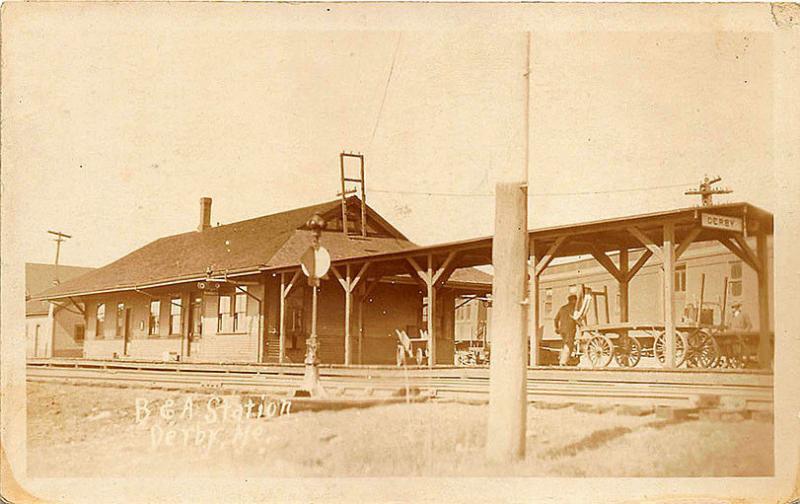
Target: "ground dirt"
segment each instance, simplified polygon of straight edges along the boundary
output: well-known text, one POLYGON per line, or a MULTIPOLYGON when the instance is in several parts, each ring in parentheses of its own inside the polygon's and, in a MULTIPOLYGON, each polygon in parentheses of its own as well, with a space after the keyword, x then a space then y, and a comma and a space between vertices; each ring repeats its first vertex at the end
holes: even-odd
MULTIPOLYGON (((580 411, 574 407, 553 408, 534 404, 528 408, 527 456, 516 464, 493 465, 484 458, 488 406, 441 402, 381 405, 368 408, 333 411, 291 411, 262 418, 239 418, 243 396, 205 394, 34 382, 28 384, 28 475, 44 477, 77 476, 294 476, 604 476, 766 476, 772 474, 773 424, 765 420, 742 420, 731 422, 697 420, 664 421, 652 414, 641 416, 617 415, 612 408, 602 412, 580 411), (142 407, 146 399, 150 415, 145 421, 141 406, 137 423, 136 399, 142 407), (186 406, 191 395, 191 412, 186 406)), ((269 413, 278 411, 278 402, 269 413)))

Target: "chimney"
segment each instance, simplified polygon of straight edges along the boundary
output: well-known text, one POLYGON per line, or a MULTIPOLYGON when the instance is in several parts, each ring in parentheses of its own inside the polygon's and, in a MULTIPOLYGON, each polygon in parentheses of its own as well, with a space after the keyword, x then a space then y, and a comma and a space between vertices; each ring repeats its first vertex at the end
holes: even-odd
POLYGON ((198 231, 202 231, 211 227, 211 209, 212 199, 209 197, 201 197, 200 200, 200 220, 198 228, 198 231))

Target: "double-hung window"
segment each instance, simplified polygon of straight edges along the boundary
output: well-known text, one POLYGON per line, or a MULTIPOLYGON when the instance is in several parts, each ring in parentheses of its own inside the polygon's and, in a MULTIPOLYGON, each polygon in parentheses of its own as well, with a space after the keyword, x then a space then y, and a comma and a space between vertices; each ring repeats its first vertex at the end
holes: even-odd
POLYGON ((220 295, 219 297, 217 323, 217 332, 222 333, 231 332, 232 328, 232 313, 233 295, 220 295))
POLYGON ((234 309, 233 328, 233 332, 242 332, 246 331, 246 320, 247 300, 246 287, 239 287, 245 292, 237 291, 234 298, 234 309))
POLYGON ((734 261, 729 263, 730 271, 730 295, 734 298, 740 298, 743 293, 743 283, 742 285, 743 267, 741 261, 734 261))
POLYGON ((674 274, 674 288, 675 292, 686 292, 687 276, 687 272, 686 263, 677 264, 674 274))
POLYGON ((173 297, 170 301, 170 335, 177 335, 181 334, 182 330, 182 301, 180 297, 173 297))

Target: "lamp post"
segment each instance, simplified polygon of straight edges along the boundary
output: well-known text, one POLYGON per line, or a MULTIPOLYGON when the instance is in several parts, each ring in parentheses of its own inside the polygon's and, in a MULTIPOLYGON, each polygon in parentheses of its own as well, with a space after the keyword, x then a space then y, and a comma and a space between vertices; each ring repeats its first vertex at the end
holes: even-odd
POLYGON ((305 359, 304 390, 313 396, 324 396, 325 394, 319 382, 319 359, 317 353, 319 344, 317 334, 317 315, 319 278, 325 274, 329 265, 325 265, 324 257, 329 257, 326 250, 320 246, 320 238, 322 231, 326 226, 325 220, 319 214, 314 214, 306 224, 313 234, 312 244, 302 260, 309 284, 312 288, 312 309, 311 332, 309 337, 306 341, 307 349, 305 359))

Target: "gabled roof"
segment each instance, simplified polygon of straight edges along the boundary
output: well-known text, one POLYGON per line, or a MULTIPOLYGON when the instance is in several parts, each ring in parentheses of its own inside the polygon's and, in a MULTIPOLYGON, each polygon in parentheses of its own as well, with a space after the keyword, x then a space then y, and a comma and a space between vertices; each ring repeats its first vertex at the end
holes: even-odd
POLYGON ((29 299, 29 297, 36 296, 53 287, 56 281, 64 282, 94 270, 95 268, 60 265, 56 267, 54 264, 32 263, 25 263, 26 293, 26 316, 37 315, 47 315, 49 311, 49 304, 45 301, 35 300, 29 299))
MULTIPOLYGON (((170 282, 204 277, 209 267, 215 274, 257 272, 259 268, 278 265, 297 265, 301 254, 311 243, 312 232, 303 228, 310 217, 318 213, 329 219, 341 214, 341 199, 211 228, 161 238, 99 269, 46 291, 41 297, 52 298, 148 286, 161 282, 170 282)), ((356 237, 348 238, 342 232, 330 231, 323 233, 322 241, 335 259, 356 255, 400 251, 417 246, 388 224, 373 210, 367 206, 368 219, 372 228, 380 228, 380 236, 356 237)), ((357 204, 356 198, 351 196, 349 203, 357 204)))

